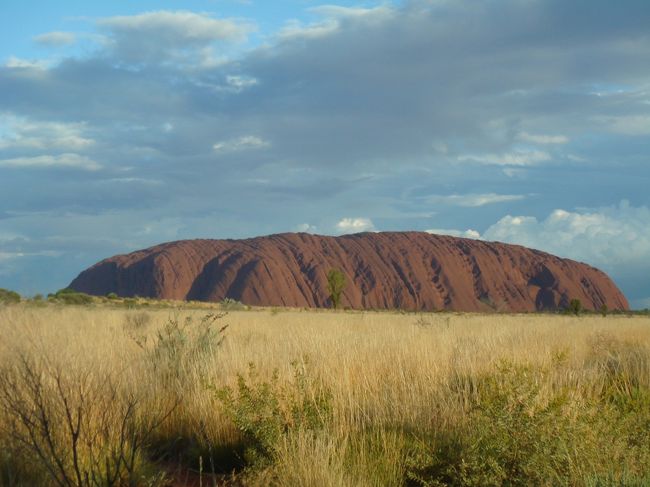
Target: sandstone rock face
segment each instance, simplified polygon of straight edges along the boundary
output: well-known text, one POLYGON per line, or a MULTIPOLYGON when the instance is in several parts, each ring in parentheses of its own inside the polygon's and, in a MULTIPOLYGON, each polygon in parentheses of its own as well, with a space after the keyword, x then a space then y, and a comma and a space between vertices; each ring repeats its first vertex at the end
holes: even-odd
POLYGON ((627 300, 606 274, 588 265, 519 246, 414 232, 382 232, 332 237, 290 233, 240 240, 191 240, 168 243, 104 260, 81 273, 70 285, 73 289, 95 295, 105 295, 111 291, 119 295, 181 300, 219 301, 227 297, 252 305, 306 307, 329 307, 326 276, 331 267, 341 269, 348 280, 342 299, 343 306, 359 309, 451 310, 468 311, 532 311, 562 309, 574 298, 580 299, 586 309, 599 309, 604 304, 611 310, 629 308, 627 300))

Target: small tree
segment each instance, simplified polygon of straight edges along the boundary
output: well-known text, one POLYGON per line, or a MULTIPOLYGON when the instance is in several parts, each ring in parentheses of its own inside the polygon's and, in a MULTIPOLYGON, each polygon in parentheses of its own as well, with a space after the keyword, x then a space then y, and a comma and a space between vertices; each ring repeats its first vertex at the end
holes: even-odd
POLYGON ((328 272, 327 279, 327 288, 332 305, 335 309, 339 308, 340 304, 341 295, 346 285, 346 281, 345 276, 341 270, 334 268, 328 272))
POLYGON ((581 301, 578 299, 572 299, 569 304, 568 311, 573 314, 577 316, 582 312, 583 308, 581 301))

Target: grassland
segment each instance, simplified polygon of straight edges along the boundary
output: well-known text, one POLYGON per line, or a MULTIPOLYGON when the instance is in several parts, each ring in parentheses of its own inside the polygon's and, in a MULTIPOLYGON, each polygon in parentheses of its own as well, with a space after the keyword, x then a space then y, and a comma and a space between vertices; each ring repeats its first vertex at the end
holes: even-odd
POLYGON ((367 486, 420 485, 650 485, 650 318, 636 316, 485 315, 266 310, 230 311, 222 317, 216 309, 125 308, 115 305, 67 306, 46 303, 0 306, 0 485, 190 485, 367 486))

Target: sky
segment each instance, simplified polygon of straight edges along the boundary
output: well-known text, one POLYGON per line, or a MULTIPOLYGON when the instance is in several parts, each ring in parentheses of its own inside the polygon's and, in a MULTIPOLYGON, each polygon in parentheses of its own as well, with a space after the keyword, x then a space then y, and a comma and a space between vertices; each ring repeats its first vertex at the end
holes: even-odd
POLYGON ((62 289, 81 271, 101 259, 173 240, 199 238, 241 238, 291 231, 336 235, 366 231, 416 230, 525 245, 600 267, 614 279, 636 309, 650 307, 650 4, 647 0, 424 0, 345 2, 236 0, 0 1, 0 286, 29 295, 62 289))

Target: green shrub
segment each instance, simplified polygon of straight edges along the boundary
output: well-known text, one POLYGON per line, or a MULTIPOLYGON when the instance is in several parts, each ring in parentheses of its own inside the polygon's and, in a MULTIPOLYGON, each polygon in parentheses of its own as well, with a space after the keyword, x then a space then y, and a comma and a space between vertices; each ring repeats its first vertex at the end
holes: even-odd
POLYGON ((568 306, 567 311, 568 313, 576 315, 576 316, 580 315, 583 310, 583 306, 580 300, 578 299, 571 299, 571 300, 568 306))
POLYGON ((332 306, 336 309, 340 307, 341 297, 342 293, 346 286, 346 280, 345 276, 341 270, 333 268, 328 272, 327 277, 327 289, 332 306))
POLYGON ((465 380, 464 393, 472 398, 464 421, 429 435, 417 435, 410 450, 408 480, 413 485, 431 486, 438 485, 486 486, 567 485, 582 485, 595 475, 611 475, 618 480, 640 466, 646 465, 650 436, 650 395, 647 390, 637 396, 616 396, 625 406, 612 406, 611 399, 601 402, 598 397, 592 402, 574 399, 569 388, 545 391, 542 387, 551 371, 527 365, 517 365, 504 361, 499 364, 495 371, 465 380))
POLYGON ((0 289, 0 303, 11 304, 19 303, 21 300, 21 296, 17 292, 1 288, 0 289))
POLYGON ((272 463, 281 440, 290 434, 300 432, 313 432, 322 430, 332 417, 331 392, 318 381, 309 375, 306 360, 302 364, 292 362, 294 373, 292 382, 280 383, 277 369, 272 375, 271 379, 267 381, 260 378, 253 364, 249 365, 248 377, 239 374, 236 391, 229 386, 217 390, 217 394, 227 414, 244 437, 246 444, 246 460, 251 466, 258 467, 272 463))
POLYGON ((90 304, 94 302, 94 298, 87 294, 75 291, 74 289, 69 288, 65 288, 60 290, 53 294, 48 295, 49 300, 61 303, 68 305, 85 305, 90 304))
MULTIPOLYGON (((169 384, 177 382, 193 367, 200 367, 212 355, 221 344, 225 337, 224 333, 228 326, 227 324, 218 328, 214 324, 226 314, 208 314, 201 318, 197 324, 189 315, 183 322, 176 318, 170 318, 167 322, 151 339, 148 335, 138 335, 134 332, 143 327, 146 323, 141 326, 136 325, 131 336, 135 343, 146 352, 146 356, 154 370, 161 375, 161 378, 169 384)), ((140 315, 135 315, 131 320, 140 321, 147 320, 140 315)))
POLYGON ((117 294, 113 292, 109 292, 106 296, 109 300, 115 300, 119 298, 117 294))

